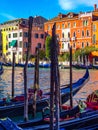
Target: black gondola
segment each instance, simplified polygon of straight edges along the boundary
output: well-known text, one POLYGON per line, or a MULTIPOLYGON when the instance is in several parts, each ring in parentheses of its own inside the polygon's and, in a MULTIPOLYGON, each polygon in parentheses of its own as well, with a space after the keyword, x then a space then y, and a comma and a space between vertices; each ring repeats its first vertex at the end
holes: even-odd
MULTIPOLYGON (((6 103, 6 101, 5 100, 1 100, 0 103, 0 118, 7 117, 7 116, 12 117, 20 115, 23 115, 24 109, 24 101, 13 101, 13 99, 10 103, 6 103)), ((86 72, 83 77, 78 80, 77 82, 73 83, 72 87, 73 89, 73 95, 75 95, 83 86, 88 80, 89 78, 89 72, 87 68, 86 72)), ((43 93, 41 98, 39 99, 37 99, 37 110, 35 111, 39 112, 43 110, 42 109, 48 106, 48 102, 50 101, 50 92, 48 93, 43 93)), ((62 86, 64 87, 60 89, 61 100, 62 104, 66 102, 70 97, 70 86, 66 87, 62 86)), ((28 109, 29 107, 29 113, 33 112, 32 111, 32 100, 29 100, 28 109)), ((23 95, 22 95, 18 97, 23 97, 23 95)))

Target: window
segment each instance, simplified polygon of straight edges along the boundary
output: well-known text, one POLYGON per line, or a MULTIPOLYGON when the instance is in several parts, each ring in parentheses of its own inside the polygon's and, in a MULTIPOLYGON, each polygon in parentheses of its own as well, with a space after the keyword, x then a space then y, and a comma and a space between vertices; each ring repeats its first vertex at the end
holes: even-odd
POLYGON ((95 33, 96 29, 96 25, 93 25, 93 30, 95 33))
POLYGON ((84 30, 82 30, 82 37, 84 37, 84 30))
POLYGON ((28 32, 24 32, 24 37, 28 37, 28 32))
POLYGON ((76 27, 76 22, 74 22, 73 25, 73 27, 76 27))
POLYGON ((21 53, 23 52, 19 52, 19 55, 23 54, 21 53))
POLYGON ((63 30, 65 26, 63 23, 62 26, 63 30))
POLYGON ((64 38, 64 33, 62 33, 62 38, 64 38))
POLYGON ((9 55, 11 55, 11 52, 6 53, 9 55))
POLYGON ((80 30, 78 30, 78 33, 80 33, 80 30))
POLYGON ((70 28, 70 23, 68 23, 68 28, 70 28))
POLYGON ((28 43, 26 41, 24 44, 24 48, 27 48, 28 43))
POLYGON ((40 34, 40 38, 43 39, 44 39, 44 34, 40 34))
POLYGON ((50 30, 50 26, 48 26, 48 30, 50 30))
POLYGON ((68 32, 68 38, 70 38, 70 32, 68 32))
POLYGON ((89 34, 89 30, 86 31, 86 35, 88 38, 89 34))
POLYGON ((22 21, 22 24, 25 25, 26 23, 26 21, 22 21))
POLYGON ((6 45, 6 50, 8 50, 8 45, 6 45))
POLYGON ((74 37, 76 37, 76 33, 74 31, 73 36, 74 37))
POLYGON ((22 32, 20 32, 20 37, 22 37, 22 32))
POLYGON ((35 33, 35 38, 38 38, 38 33, 35 33))
POLYGON ((13 38, 17 37, 17 33, 13 33, 13 38))
POLYGON ((11 38, 11 34, 10 33, 8 37, 11 38))
POLYGON ((87 26, 88 24, 88 20, 83 20, 83 26, 87 26))
POLYGON ((76 46, 75 42, 74 44, 73 42, 73 48, 77 47, 76 46))
POLYGON ((84 42, 82 42, 82 48, 84 48, 84 42))
POLYGON ((22 41, 19 41, 19 47, 22 47, 22 41))
POLYGON ((86 46, 89 46, 89 43, 87 41, 86 46))
POLYGON ((57 25, 57 29, 60 29, 60 25, 57 25))
POLYGON ((93 38, 93 44, 97 43, 96 42, 96 35, 94 33, 93 38))

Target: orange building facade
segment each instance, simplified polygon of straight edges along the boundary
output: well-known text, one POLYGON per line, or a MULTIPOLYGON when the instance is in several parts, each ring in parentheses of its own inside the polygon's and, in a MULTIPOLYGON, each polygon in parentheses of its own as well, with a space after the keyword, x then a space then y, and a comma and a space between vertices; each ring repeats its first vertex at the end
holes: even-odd
POLYGON ((90 46, 98 44, 98 40, 97 36, 96 37, 97 39, 97 41, 96 39, 94 43, 94 32, 95 34, 95 35, 98 35, 98 29, 96 29, 96 33, 93 30, 94 23, 96 23, 96 28, 98 28, 98 9, 96 3, 94 6, 94 11, 90 12, 86 12, 84 13, 82 12, 78 14, 72 13, 73 12, 66 14, 61 14, 61 13, 56 17, 50 20, 45 23, 44 24, 44 31, 48 33, 50 35, 52 35, 52 28, 54 23, 56 23, 56 33, 59 38, 60 53, 63 53, 69 51, 69 46, 71 45, 73 49, 74 52, 76 49, 83 48, 87 46, 90 46))

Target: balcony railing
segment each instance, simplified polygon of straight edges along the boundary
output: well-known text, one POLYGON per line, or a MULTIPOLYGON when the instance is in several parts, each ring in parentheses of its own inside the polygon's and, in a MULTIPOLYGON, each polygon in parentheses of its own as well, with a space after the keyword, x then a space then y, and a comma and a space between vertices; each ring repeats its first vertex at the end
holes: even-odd
POLYGON ((75 41, 76 39, 76 37, 72 37, 72 41, 75 41))
POLYGON ((61 38, 60 41, 64 42, 68 42, 72 39, 68 38, 61 38))

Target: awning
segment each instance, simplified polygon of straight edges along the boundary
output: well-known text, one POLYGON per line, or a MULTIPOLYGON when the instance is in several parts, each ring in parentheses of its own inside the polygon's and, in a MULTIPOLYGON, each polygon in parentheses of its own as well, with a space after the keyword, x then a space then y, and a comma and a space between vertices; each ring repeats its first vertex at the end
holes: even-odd
POLYGON ((17 40, 11 40, 13 41, 9 43, 9 47, 12 47, 10 46, 15 47, 17 46, 17 40))
POLYGON ((98 51, 94 51, 90 53, 92 54, 92 56, 98 57, 98 51))

